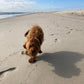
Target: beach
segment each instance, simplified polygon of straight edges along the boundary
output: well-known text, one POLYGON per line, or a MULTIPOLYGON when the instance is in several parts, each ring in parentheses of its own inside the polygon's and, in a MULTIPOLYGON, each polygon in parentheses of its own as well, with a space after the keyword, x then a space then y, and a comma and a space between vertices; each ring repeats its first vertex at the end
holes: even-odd
POLYGON ((43 13, 39 13, 27 15, 22 15, 14 17, 2 19, 0 19, 0 84, 84 84, 84 17, 82 11, 84 12, 84 10, 80 11, 80 16, 79 13, 79 9, 78 12, 73 11, 61 12, 55 12, 43 13), (26 39, 24 36, 24 34, 27 30, 31 28, 32 24, 33 26, 34 24, 38 24, 43 29, 44 33, 44 41, 41 48, 43 52, 42 54, 38 54, 37 58, 35 59, 37 60, 35 63, 31 64, 28 62, 29 56, 27 55, 22 55, 21 52, 24 51, 23 45, 26 39))

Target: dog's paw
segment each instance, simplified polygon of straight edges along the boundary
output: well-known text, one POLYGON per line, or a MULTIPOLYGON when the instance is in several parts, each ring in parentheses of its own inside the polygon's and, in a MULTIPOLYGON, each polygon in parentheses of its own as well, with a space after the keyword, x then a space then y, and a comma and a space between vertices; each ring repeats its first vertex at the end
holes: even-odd
POLYGON ((39 52, 40 53, 42 53, 41 49, 39 52))
POLYGON ((31 58, 27 61, 29 61, 29 63, 35 63, 36 61, 37 60, 31 58))

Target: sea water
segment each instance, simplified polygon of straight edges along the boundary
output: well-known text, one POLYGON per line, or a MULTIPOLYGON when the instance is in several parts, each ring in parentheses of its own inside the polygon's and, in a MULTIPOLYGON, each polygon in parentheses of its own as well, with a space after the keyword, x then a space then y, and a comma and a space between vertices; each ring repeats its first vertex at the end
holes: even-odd
POLYGON ((30 13, 18 12, 0 12, 0 19, 6 18, 13 17, 20 15, 30 14, 30 13))

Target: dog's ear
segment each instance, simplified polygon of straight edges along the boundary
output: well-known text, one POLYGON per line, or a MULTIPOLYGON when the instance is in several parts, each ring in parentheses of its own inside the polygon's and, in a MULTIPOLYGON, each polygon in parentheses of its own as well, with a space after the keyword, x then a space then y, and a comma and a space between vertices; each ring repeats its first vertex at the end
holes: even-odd
POLYGON ((42 42, 40 38, 41 37, 37 37, 38 41, 39 39, 40 44, 42 44, 42 42))
POLYGON ((25 38, 28 34, 29 32, 29 30, 24 34, 25 38))

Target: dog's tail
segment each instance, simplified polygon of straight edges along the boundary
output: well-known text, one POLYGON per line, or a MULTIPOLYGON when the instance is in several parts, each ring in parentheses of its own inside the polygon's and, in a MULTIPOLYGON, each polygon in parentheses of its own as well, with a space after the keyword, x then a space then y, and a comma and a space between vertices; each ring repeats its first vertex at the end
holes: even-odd
POLYGON ((28 34, 29 32, 29 30, 24 34, 25 38, 28 34))

